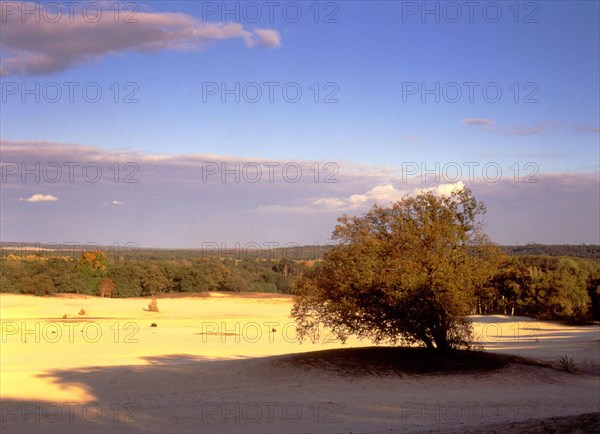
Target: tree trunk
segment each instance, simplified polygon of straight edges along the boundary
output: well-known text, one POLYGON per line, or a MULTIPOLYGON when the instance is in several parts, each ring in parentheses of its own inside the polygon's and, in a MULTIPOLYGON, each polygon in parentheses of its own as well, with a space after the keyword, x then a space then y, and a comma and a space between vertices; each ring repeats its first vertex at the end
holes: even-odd
POLYGON ((427 349, 431 350, 435 349, 435 348, 432 341, 428 336, 422 334, 421 339, 426 345, 427 349))
POLYGON ((441 352, 447 351, 449 348, 447 338, 445 335, 442 337, 436 338, 435 342, 436 344, 436 349, 441 352))
POLYGON ((437 351, 445 351, 449 348, 447 328, 444 326, 440 326, 436 333, 434 333, 434 339, 437 351))

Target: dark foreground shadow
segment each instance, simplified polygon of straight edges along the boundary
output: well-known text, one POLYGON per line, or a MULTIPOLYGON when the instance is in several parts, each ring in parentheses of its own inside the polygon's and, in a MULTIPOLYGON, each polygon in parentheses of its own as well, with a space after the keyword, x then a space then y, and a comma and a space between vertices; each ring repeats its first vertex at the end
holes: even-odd
POLYGON ((86 389, 96 398, 92 401, 79 402, 76 398, 57 401, 2 399, 0 403, 0 433, 84 433, 113 434, 183 432, 199 432, 193 426, 202 427, 202 402, 211 398, 211 392, 205 383, 209 377, 217 377, 222 374, 223 369, 215 371, 214 367, 224 365, 224 369, 232 370, 231 365, 242 361, 217 359, 186 354, 173 354, 160 357, 149 356, 142 357, 149 365, 137 365, 81 368, 76 370, 54 370, 40 376, 60 386, 77 385, 86 389), (187 423, 180 424, 179 419, 189 417, 187 423))
POLYGON ((442 352, 433 351, 423 348, 401 347, 364 347, 360 348, 348 348, 327 350, 283 356, 276 362, 286 365, 304 368, 320 369, 346 375, 371 375, 382 376, 391 374, 400 376, 407 375, 429 375, 462 374, 492 372, 506 367, 510 364, 516 364, 549 368, 550 365, 535 360, 507 354, 497 354, 481 351, 453 350, 442 352))
MULTIPOLYGON (((418 348, 368 347, 329 350, 282 356, 239 360, 217 360, 185 354, 176 354, 144 358, 149 365, 131 366, 93 367, 74 370, 56 370, 45 374, 44 378, 61 386, 76 385, 83 387, 95 398, 93 402, 63 402, 2 400, 1 433, 122 433, 263 432, 339 432, 340 415, 347 419, 343 422, 355 428, 353 411, 341 409, 332 400, 354 393, 353 379, 348 381, 347 375, 358 376, 371 375, 377 377, 392 374, 396 379, 368 379, 364 381, 403 381, 412 375, 435 375, 491 372, 513 364, 546 367, 541 363, 520 357, 482 352, 454 351, 441 354, 418 348), (324 384, 329 385, 316 396, 313 392, 324 384)), ((403 407, 396 403, 395 410, 385 410, 396 424, 405 423, 397 419, 403 407)), ((355 420, 365 429, 368 425, 364 418, 355 420)), ((383 398, 387 408, 393 404, 383 398)))
MULTIPOLYGON (((600 432, 600 412, 595 413, 588 413, 572 416, 562 416, 539 419, 529 419, 528 421, 490 425, 475 429, 465 429, 461 434, 493 434, 497 433, 510 434, 541 434, 545 433, 564 434, 573 434, 577 433, 581 434, 594 433, 600 432)), ((448 433, 448 431, 425 431, 430 434, 437 434, 448 433)))

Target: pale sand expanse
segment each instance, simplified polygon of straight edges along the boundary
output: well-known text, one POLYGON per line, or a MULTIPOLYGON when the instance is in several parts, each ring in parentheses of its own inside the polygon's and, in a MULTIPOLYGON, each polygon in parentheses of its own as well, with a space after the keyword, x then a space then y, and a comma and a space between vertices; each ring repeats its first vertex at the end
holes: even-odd
MULTIPOLYGON (((43 298, 19 295, 0 296, 2 432, 111 432, 404 432, 441 429, 460 430, 470 427, 554 416, 572 415, 600 411, 600 327, 572 327, 520 317, 474 316, 475 332, 486 349, 555 362, 562 356, 572 357, 583 372, 574 375, 545 368, 517 365, 487 374, 376 376, 348 377, 328 371, 291 367, 277 355, 344 347, 323 331, 314 342, 297 343, 293 322, 289 317, 292 299, 286 296, 241 296, 211 293, 210 297, 158 299, 159 313, 146 311, 149 299, 102 299, 95 297, 61 297, 43 298), (87 315, 77 315, 84 308, 87 315)), ((366 346, 371 343, 351 339, 345 346, 366 346)))

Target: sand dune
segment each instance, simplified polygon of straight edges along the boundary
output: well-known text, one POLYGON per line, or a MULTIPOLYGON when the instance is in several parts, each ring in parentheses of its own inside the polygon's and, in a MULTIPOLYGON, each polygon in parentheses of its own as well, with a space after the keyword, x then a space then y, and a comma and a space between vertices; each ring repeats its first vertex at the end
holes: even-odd
MULTIPOLYGON (((0 390, 2 398, 2 432, 294 432, 407 432, 444 429, 459 431, 538 418, 596 412, 600 407, 600 329, 596 327, 571 327, 519 317, 473 316, 477 337, 488 351, 515 354, 554 363, 562 356, 572 357, 581 372, 572 374, 553 369, 514 364, 489 372, 442 375, 376 375, 346 376, 329 370, 295 366, 286 362, 288 354, 343 347, 324 331, 313 342, 297 343, 289 313, 292 299, 284 296, 213 294, 209 297, 158 299, 159 313, 146 311, 149 299, 101 299, 94 297, 63 297, 41 298, 17 295, 2 295, 0 304, 2 345, 0 390)), ((362 347, 370 343, 352 339, 344 347, 362 347)))

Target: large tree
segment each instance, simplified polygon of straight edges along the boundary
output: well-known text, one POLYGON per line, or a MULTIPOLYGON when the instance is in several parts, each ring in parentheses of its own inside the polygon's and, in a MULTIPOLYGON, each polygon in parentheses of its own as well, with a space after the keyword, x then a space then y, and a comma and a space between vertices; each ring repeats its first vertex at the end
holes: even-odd
POLYGON ((295 288, 296 298, 292 312, 301 339, 309 337, 321 325, 328 328, 343 342, 351 335, 394 344, 418 344, 441 350, 469 346, 472 341, 471 324, 468 316, 474 309, 477 289, 486 284, 493 275, 502 254, 480 230, 478 216, 486 211, 484 205, 476 201, 469 189, 464 188, 447 195, 437 195, 429 191, 413 197, 407 197, 385 208, 376 205, 361 217, 341 216, 332 236, 340 243, 326 254, 321 264, 298 281, 295 288))

